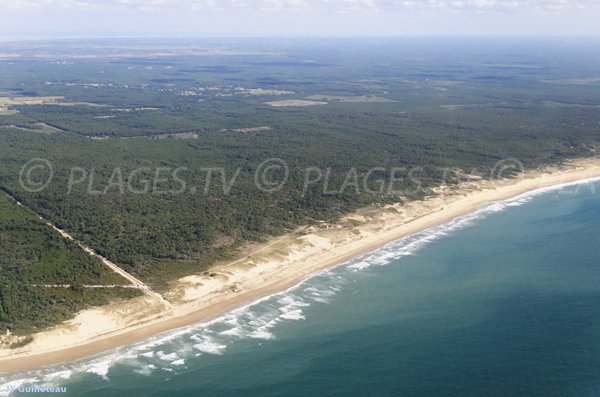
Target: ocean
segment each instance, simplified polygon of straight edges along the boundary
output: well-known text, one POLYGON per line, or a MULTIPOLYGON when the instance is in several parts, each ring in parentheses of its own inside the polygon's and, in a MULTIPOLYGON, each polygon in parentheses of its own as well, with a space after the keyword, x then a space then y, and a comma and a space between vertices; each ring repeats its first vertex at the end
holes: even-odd
POLYGON ((91 358, 43 370, 14 375, 0 381, 0 396, 41 395, 8 390, 21 387, 63 387, 65 396, 195 396, 589 396, 600 396, 600 181, 537 191, 501 202, 492 203, 467 216, 392 243, 376 251, 309 278, 297 286, 234 311, 212 321, 180 329, 91 358))

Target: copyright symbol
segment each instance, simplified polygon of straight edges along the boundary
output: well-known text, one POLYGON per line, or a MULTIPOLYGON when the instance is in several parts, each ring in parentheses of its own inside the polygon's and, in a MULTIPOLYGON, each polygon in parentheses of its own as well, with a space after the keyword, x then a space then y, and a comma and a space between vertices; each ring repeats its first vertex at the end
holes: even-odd
POLYGON ((54 175, 54 170, 52 164, 47 159, 35 158, 26 163, 20 170, 19 179, 20 185, 25 191, 33 193, 39 192, 48 186, 52 180, 54 175))
POLYGON ((289 177, 289 169, 287 164, 284 160, 277 158, 270 158, 261 163, 256 170, 254 177, 255 183, 258 188, 264 192, 273 192, 283 188, 289 177))
POLYGON ((499 180, 518 174, 520 178, 524 177, 525 168, 522 162, 517 159, 513 158, 508 158, 500 161, 495 165, 491 171, 490 176, 492 180, 499 180))

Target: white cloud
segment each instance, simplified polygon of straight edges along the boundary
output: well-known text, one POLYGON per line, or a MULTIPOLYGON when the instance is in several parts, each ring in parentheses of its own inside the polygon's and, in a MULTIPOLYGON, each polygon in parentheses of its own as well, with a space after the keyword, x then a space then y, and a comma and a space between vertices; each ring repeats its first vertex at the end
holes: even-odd
POLYGON ((518 9, 524 11, 561 10, 570 8, 579 9, 586 6, 595 4, 597 0, 0 0, 0 6, 8 8, 42 8, 51 6, 68 7, 91 7, 115 9, 121 8, 168 9, 233 9, 240 8, 294 10, 302 9, 315 11, 324 10, 354 11, 371 10, 401 11, 407 9, 446 9, 451 8, 472 11, 484 9, 495 10, 518 9))
POLYGON ((41 36, 63 36, 144 35, 148 36, 245 35, 459 35, 499 34, 524 35, 600 35, 600 27, 596 20, 600 14, 600 0, 0 0, 0 36, 14 37, 18 35, 41 36))

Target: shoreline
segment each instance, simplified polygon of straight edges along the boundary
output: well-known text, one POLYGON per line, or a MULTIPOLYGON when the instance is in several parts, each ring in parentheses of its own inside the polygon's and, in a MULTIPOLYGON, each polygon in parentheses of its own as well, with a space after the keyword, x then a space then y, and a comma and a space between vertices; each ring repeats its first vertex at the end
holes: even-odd
MULTIPOLYGON (((138 316, 129 324, 109 323, 104 328, 87 330, 85 336, 74 324, 84 329, 88 324, 72 322, 67 326, 61 325, 35 336, 38 340, 30 347, 0 351, 0 374, 5 375, 46 367, 85 358, 180 328, 208 321, 230 311, 295 286, 316 273, 342 264, 400 239, 449 222, 459 217, 475 212, 482 206, 548 188, 558 189, 567 185, 586 183, 600 177, 600 159, 584 159, 568 163, 561 169, 556 167, 528 172, 523 179, 466 182, 446 191, 441 189, 436 196, 421 201, 360 211, 348 215, 339 223, 312 228, 307 234, 284 236, 266 250, 262 248, 244 258, 212 269, 217 276, 190 276, 180 279, 170 297, 177 302, 173 308, 138 316)), ((101 308, 94 308, 87 313, 106 315, 101 308)), ((102 317, 91 316, 86 319, 101 321, 102 317)))

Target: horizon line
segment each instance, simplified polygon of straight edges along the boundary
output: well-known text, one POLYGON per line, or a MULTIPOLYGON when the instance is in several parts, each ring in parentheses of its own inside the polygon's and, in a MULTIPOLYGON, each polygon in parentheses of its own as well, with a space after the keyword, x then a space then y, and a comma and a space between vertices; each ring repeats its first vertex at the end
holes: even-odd
POLYGON ((418 34, 412 35, 408 34, 388 35, 330 35, 293 34, 291 35, 280 34, 246 35, 219 35, 204 34, 200 35, 183 35, 179 36, 157 35, 117 35, 113 36, 97 35, 81 35, 71 36, 71 35, 43 37, 15 36, 17 37, 5 36, 0 36, 0 43, 23 42, 28 42, 86 40, 189 40, 212 39, 234 39, 238 40, 249 39, 420 39, 529 39, 596 39, 600 38, 600 34, 446 34, 418 34))

